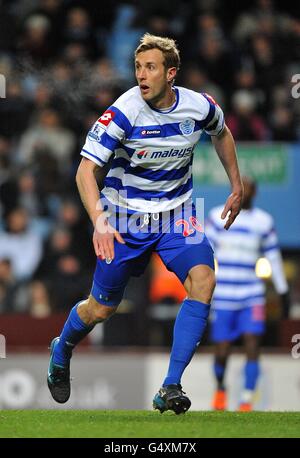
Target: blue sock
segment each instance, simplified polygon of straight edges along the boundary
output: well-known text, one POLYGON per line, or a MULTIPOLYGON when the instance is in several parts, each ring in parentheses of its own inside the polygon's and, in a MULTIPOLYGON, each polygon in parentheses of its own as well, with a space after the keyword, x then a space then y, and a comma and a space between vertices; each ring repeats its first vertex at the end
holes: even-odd
POLYGON ((253 390, 255 389, 257 380, 259 376, 260 371, 259 369, 259 365, 258 361, 247 361, 245 367, 245 389, 249 390, 253 390))
POLYGON ((92 330, 94 326, 89 326, 84 323, 81 319, 78 314, 77 309, 78 303, 72 309, 61 333, 58 344, 55 347, 53 358, 53 363, 63 366, 69 364, 69 361, 72 355, 72 351, 75 346, 92 330))
POLYGON ((223 381, 224 379, 225 369, 225 365, 223 365, 215 361, 213 366, 215 377, 218 383, 218 388, 223 389, 224 389, 223 381))
POLYGON ((191 299, 185 299, 177 316, 174 327, 173 339, 173 343, 168 371, 168 373, 163 383, 163 386, 180 383, 182 374, 189 363, 201 339, 206 326, 210 307, 210 305, 191 299))

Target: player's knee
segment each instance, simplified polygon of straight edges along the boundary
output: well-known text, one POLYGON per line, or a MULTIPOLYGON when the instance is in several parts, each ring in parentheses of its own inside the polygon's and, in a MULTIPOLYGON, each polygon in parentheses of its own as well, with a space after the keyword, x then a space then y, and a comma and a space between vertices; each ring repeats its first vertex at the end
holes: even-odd
POLYGON ((214 271, 209 267, 204 265, 200 265, 192 268, 189 273, 186 281, 184 285, 189 297, 193 299, 198 300, 205 303, 210 303, 215 286, 216 283, 214 271))
POLYGON ((103 322, 104 321, 111 317, 116 311, 117 307, 107 306, 106 306, 99 304, 97 308, 94 311, 94 321, 97 323, 103 322))
POLYGON ((244 334, 244 339, 246 355, 249 360, 254 360, 258 359, 259 353, 259 337, 255 335, 251 334, 244 334))
POLYGON ((94 324, 102 322, 106 320, 116 312, 117 308, 117 306, 110 306, 104 305, 96 301, 94 297, 90 295, 86 302, 87 310, 88 315, 89 313, 89 322, 94 324))
POLYGON ((230 342, 228 341, 222 341, 224 342, 220 342, 216 345, 215 352, 216 361, 220 363, 220 364, 224 364, 226 361, 229 355, 230 347, 230 342))

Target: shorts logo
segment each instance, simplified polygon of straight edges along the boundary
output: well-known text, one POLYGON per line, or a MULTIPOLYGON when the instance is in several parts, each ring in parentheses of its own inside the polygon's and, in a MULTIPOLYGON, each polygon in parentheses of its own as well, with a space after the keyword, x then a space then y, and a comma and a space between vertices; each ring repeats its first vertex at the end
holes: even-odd
POLYGON ((107 127, 113 119, 115 115, 115 111, 114 113, 112 110, 108 110, 96 121, 102 124, 107 127))
POLYGON ((185 120, 179 124, 180 131, 185 135, 189 135, 193 133, 194 132, 195 122, 195 121, 191 119, 187 119, 185 120))
POLYGON ((265 317, 265 310, 264 306, 258 305, 254 305, 252 308, 251 319, 254 321, 264 321, 265 317))

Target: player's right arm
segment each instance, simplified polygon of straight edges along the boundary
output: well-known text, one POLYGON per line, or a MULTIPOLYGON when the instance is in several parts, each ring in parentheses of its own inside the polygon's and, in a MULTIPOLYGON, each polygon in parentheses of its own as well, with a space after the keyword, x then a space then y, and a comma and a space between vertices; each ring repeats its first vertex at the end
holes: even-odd
POLYGON ((94 226, 93 241, 94 249, 97 256, 98 257, 114 259, 114 238, 116 238, 118 242, 125 243, 122 237, 118 231, 110 226, 109 223, 101 206, 101 202, 99 196, 99 191, 95 175, 95 172, 98 167, 96 163, 84 157, 83 157, 77 171, 76 177, 76 181, 82 202, 94 226))
POLYGON ((125 243, 123 239, 117 230, 111 227, 101 206, 101 202, 99 196, 99 191, 95 175, 95 171, 98 166, 102 167, 107 164, 110 158, 130 129, 131 125, 126 116, 120 109, 113 105, 96 121, 88 133, 86 140, 81 152, 83 158, 78 169, 76 177, 76 181, 82 201, 87 211, 94 226, 93 243, 96 255, 105 258, 114 259, 114 239, 121 243, 125 243))

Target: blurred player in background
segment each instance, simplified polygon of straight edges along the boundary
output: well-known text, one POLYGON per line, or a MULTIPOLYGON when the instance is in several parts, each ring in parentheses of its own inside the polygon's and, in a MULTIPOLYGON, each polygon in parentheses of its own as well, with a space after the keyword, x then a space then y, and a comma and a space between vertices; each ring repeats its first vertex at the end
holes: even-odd
POLYGON ((81 198, 94 226, 93 240, 97 261, 91 295, 74 306, 60 336, 52 341, 48 378, 48 385, 54 399, 58 402, 66 402, 70 395, 70 360, 73 348, 91 331, 96 324, 109 318, 117 309, 130 276, 139 276, 144 270, 153 251, 157 252, 169 270, 173 271, 184 285, 187 295, 176 318, 172 348, 168 373, 153 401, 153 406, 161 412, 172 410, 177 414, 185 412, 192 404, 181 388, 181 377, 195 351, 205 329, 215 282, 213 252, 205 235, 197 223, 195 211, 191 198, 192 190, 192 167, 193 151, 204 129, 212 138, 213 143, 231 182, 232 192, 228 198, 222 214, 227 230, 240 211, 243 190, 237 163, 233 138, 225 124, 222 110, 209 96, 173 85, 180 62, 179 53, 173 40, 145 34, 135 54, 135 68, 138 85, 125 93, 97 120, 89 133, 81 153, 83 157, 78 170, 76 179, 81 198), (107 164, 113 155, 110 170, 105 179, 101 203, 94 170, 107 164), (109 213, 104 211, 103 200, 109 207, 109 213))
POLYGON ((247 177, 243 177, 244 197, 241 211, 238 219, 228 232, 223 230, 221 217, 222 207, 217 207, 211 210, 206 226, 206 233, 214 248, 218 263, 217 282, 213 298, 213 313, 211 327, 211 336, 216 345, 215 355, 214 370, 217 386, 212 405, 214 410, 225 410, 227 406, 226 386, 224 382, 226 367, 232 342, 242 335, 244 341, 246 356, 244 388, 242 393, 239 407, 239 411, 251 411, 253 406, 253 397, 259 374, 259 345, 261 336, 264 332, 265 310, 265 287, 263 281, 256 276, 255 270, 256 262, 261 256, 265 256, 271 264, 273 282, 277 292, 281 295, 284 317, 288 317, 289 302, 288 287, 283 270, 282 259, 274 226, 272 216, 263 210, 252 206, 256 191, 255 181, 247 177))

